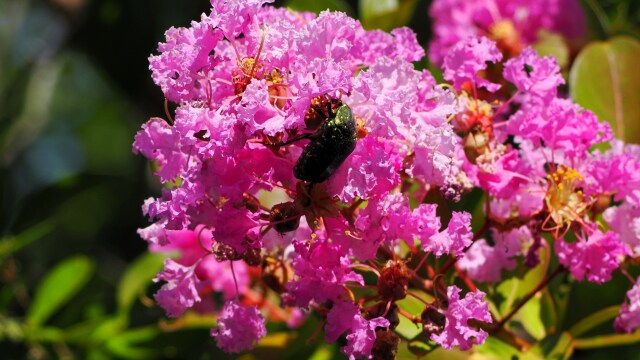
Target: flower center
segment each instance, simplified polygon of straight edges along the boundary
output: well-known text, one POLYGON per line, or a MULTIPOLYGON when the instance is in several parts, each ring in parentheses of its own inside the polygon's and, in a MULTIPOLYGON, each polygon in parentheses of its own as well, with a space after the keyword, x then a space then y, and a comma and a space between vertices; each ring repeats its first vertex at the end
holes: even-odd
MULTIPOLYGON (((547 175, 547 179, 549 183, 549 187, 546 194, 545 201, 551 218, 556 226, 550 229, 558 228, 582 218, 588 208, 588 204, 582 191, 578 186, 583 180, 582 175, 575 169, 560 165, 555 171, 547 175)), ((551 230, 547 227, 545 230, 551 230)))
POLYGON ((489 34, 496 42, 499 49, 509 58, 513 57, 519 54, 521 50, 521 46, 520 35, 511 20, 500 20, 489 27, 489 34))

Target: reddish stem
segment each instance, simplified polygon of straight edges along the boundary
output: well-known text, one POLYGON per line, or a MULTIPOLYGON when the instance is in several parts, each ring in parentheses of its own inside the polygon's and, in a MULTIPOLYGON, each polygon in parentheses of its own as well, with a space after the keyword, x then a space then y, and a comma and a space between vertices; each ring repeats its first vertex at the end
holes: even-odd
POLYGON ((474 293, 477 289, 477 288, 473 282, 463 270, 461 270, 457 264, 455 264, 455 268, 458 275, 463 281, 466 284, 470 291, 474 291, 474 293))
POLYGON ((550 274, 542 281, 521 300, 516 307, 515 307, 496 324, 493 328, 492 332, 497 332, 534 296, 537 292, 541 290, 548 285, 549 282, 559 274, 567 270, 559 264, 551 274, 550 274))

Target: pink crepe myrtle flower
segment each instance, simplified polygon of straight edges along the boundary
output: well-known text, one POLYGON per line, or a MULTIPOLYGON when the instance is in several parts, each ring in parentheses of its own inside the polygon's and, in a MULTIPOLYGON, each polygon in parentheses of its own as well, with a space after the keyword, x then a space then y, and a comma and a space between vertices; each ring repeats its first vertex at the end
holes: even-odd
POLYGON ((164 262, 164 270, 158 274, 154 281, 158 281, 162 280, 167 282, 161 288, 154 297, 160 306, 166 311, 168 316, 173 317, 179 317, 187 309, 191 307, 196 303, 201 301, 199 291, 202 283, 195 274, 195 266, 183 266, 168 258, 164 262))
POLYGON ((211 336, 215 338, 217 345, 226 352, 236 353, 252 349, 255 342, 266 335, 265 320, 256 307, 252 306, 245 306, 240 304, 236 301, 227 301, 223 307, 218 318, 218 323, 215 327, 211 329, 211 336))
POLYGON ((352 328, 354 317, 361 316, 359 307, 350 302, 339 301, 332 304, 331 309, 327 315, 327 321, 325 326, 326 340, 329 344, 335 342, 343 333, 352 328))
POLYGON ((559 238, 555 243, 555 249, 560 263, 568 268, 572 275, 578 280, 586 279, 591 282, 602 283, 606 282, 610 280, 612 271, 618 268, 621 262, 623 256, 631 254, 628 246, 619 240, 619 236, 615 233, 611 231, 603 232, 599 230, 593 230, 593 233, 586 238, 577 240, 571 244, 559 238))
POLYGON ((486 69, 488 62, 497 62, 502 59, 502 55, 499 51, 495 43, 484 37, 479 37, 471 36, 455 44, 445 58, 443 66, 445 79, 453 82, 454 87, 459 91, 465 82, 470 82, 477 87, 485 87, 489 92, 494 92, 501 88, 499 84, 492 83, 485 79, 477 75, 479 71, 486 69))
POLYGON ((389 326, 389 321, 382 317, 378 317, 368 320, 363 317, 359 314, 358 314, 352 318, 351 333, 347 335, 347 345, 342 348, 342 352, 348 355, 350 360, 366 358, 368 359, 372 357, 371 353, 376 337, 376 328, 380 327, 385 328, 389 326))
MULTIPOLYGON (((147 200, 142 211, 155 223, 139 232, 153 251, 179 251, 155 280, 166 281, 155 297, 173 318, 192 307, 219 313, 218 325, 210 332, 222 350, 230 352, 249 350, 267 331, 259 309, 228 300, 220 312, 211 293, 219 291, 224 299, 238 298, 259 280, 250 275, 249 266, 276 266, 283 273, 266 286, 280 295, 283 305, 292 307, 291 325, 299 325, 301 308, 326 315, 325 337, 329 342, 347 336, 343 352, 351 358, 371 358, 378 328, 391 328, 392 317, 384 318, 364 310, 360 295, 349 287, 364 287, 376 301, 396 298, 382 295, 384 286, 365 283, 364 268, 379 275, 380 254, 392 255, 400 277, 410 273, 407 258, 398 258, 398 243, 406 242, 413 256, 450 256, 470 277, 483 281, 499 281, 501 270, 514 268, 516 256, 525 255, 528 263, 542 245, 541 232, 553 227, 559 259, 577 278, 605 282, 629 250, 621 239, 624 228, 611 216, 634 216, 628 205, 637 206, 637 185, 605 180, 626 173, 632 180, 639 153, 630 147, 600 154, 592 151, 592 145, 612 139, 611 129, 571 101, 558 98, 556 87, 562 82, 556 62, 528 50, 505 64, 503 76, 517 87, 520 96, 513 98, 519 112, 474 98, 475 91, 459 96, 447 86, 438 86, 431 73, 416 70, 411 62, 425 56, 412 31, 404 27, 388 33, 365 30, 359 22, 342 13, 325 11, 317 15, 262 6, 268 1, 211 1, 212 11, 187 28, 171 29, 150 60, 152 75, 168 100, 178 105, 173 116, 149 119, 136 136, 133 148, 154 163, 154 171, 164 185, 158 197, 147 200), (321 137, 327 126, 349 118, 334 118, 336 109, 350 110, 354 126, 349 128, 349 154, 323 181, 300 181, 300 157, 310 161, 309 146, 336 140, 321 137), (475 185, 486 192, 495 247, 474 239, 469 212, 440 209, 428 196, 437 193, 454 202, 475 185), (604 213, 614 230, 602 233, 590 220, 595 197, 610 195, 622 203, 604 213), (487 136, 474 159, 467 157, 467 140, 471 131, 487 136), (569 245, 559 234, 561 229, 577 229, 588 235, 569 245), (439 215, 443 210, 450 219, 444 228, 439 215), (465 114, 468 126, 461 126, 460 112, 465 114), (491 262, 481 269, 479 262, 491 262)), ((482 291, 471 292, 461 299, 459 287, 447 287, 448 306, 437 310, 446 322, 442 331, 431 333, 430 338, 447 349, 457 346, 464 350, 483 342, 488 334, 469 325, 468 320, 492 321, 482 291)), ((501 47, 490 39, 471 34, 452 47, 445 60, 445 76, 457 90, 470 85, 494 92, 501 86, 483 77, 488 65, 502 60, 501 47)), ((408 292, 409 280, 392 289, 399 298, 408 292)))
POLYGON ((620 235, 620 240, 627 244, 633 251, 636 256, 640 254, 640 208, 628 203, 623 203, 622 205, 606 209, 603 214, 604 218, 614 231, 620 235))
POLYGON ((511 82, 522 92, 529 95, 535 99, 540 99, 543 103, 547 103, 557 95, 557 87, 565 82, 560 73, 560 69, 556 58, 549 56, 540 58, 532 48, 528 47, 522 51, 520 55, 505 62, 504 66, 503 75, 505 79, 511 82))
POLYGON ((462 251, 472 243, 473 235, 471 228, 471 215, 466 212, 457 212, 453 211, 451 219, 446 229, 434 235, 427 241, 422 242, 425 251, 434 253, 436 256, 440 256, 446 253, 454 255, 458 257, 462 257, 462 251))
POLYGON ((537 148, 544 147, 561 152, 570 157, 581 157, 595 144, 612 139, 612 132, 608 123, 602 122, 590 111, 583 109, 578 105, 567 99, 553 98, 547 106, 538 106, 531 104, 520 110, 510 118, 507 126, 510 133, 533 141, 537 148))
POLYGON ((298 255, 293 262, 293 267, 298 278, 287 283, 288 294, 291 300, 297 306, 306 308, 312 300, 319 304, 328 300, 339 301, 344 295, 344 284, 350 281, 364 286, 362 275, 358 274, 351 269, 351 262, 348 256, 341 256, 342 252, 336 245, 319 241, 308 247, 300 242, 293 243, 298 255))
POLYGON ((195 275, 200 283, 200 298, 210 291, 221 292, 225 299, 231 299, 236 296, 236 290, 243 294, 249 285, 248 267, 246 263, 238 261, 233 264, 233 274, 230 261, 219 262, 213 257, 208 255, 205 249, 210 249, 214 243, 211 231, 200 227, 193 230, 169 230, 165 231, 166 242, 165 246, 151 245, 149 251, 158 252, 171 252, 176 251, 180 254, 173 259, 182 266, 195 266, 195 275))
POLYGON ((633 333, 636 329, 640 328, 640 281, 636 280, 636 282, 630 290, 626 294, 626 298, 620 309, 620 313, 614 322, 614 328, 617 332, 624 333, 633 333))
POLYGON ((471 279, 478 281, 483 282, 499 282, 502 278, 502 269, 513 270, 517 264, 515 257, 520 254, 524 244, 531 243, 533 239, 530 230, 525 226, 522 227, 505 232, 499 232, 495 229, 491 232, 493 236, 494 245, 490 246, 485 239, 481 239, 474 242, 470 248, 458 262, 460 269, 465 270, 471 279))
POLYGON ((493 322, 488 308, 488 304, 484 301, 485 294, 481 291, 470 292, 466 294, 464 298, 460 299, 460 289, 456 286, 449 286, 447 290, 448 308, 442 311, 446 319, 446 323, 442 332, 438 334, 435 333, 431 334, 431 339, 446 349, 451 349, 456 346, 463 350, 468 350, 475 344, 483 344, 488 335, 483 329, 476 329, 468 324, 468 320, 473 319, 485 322, 493 322))
POLYGON ((584 12, 578 0, 545 0, 533 2, 522 0, 481 0, 477 1, 461 0, 434 0, 429 10, 429 14, 433 21, 433 29, 434 35, 429 45, 429 58, 435 65, 440 65, 451 47, 459 41, 469 36, 487 36, 498 43, 502 52, 510 57, 518 54, 521 49, 536 42, 539 38, 541 30, 549 32, 560 33, 570 40, 576 40, 587 32, 584 12))

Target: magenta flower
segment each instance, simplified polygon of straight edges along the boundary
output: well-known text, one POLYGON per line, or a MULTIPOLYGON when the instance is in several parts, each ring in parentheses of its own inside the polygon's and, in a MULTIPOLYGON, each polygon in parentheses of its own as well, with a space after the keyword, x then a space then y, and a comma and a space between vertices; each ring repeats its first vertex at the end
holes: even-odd
POLYGON ((624 333, 631 333, 640 327, 640 281, 636 281, 634 285, 626 294, 628 301, 625 301, 621 306, 619 315, 614 322, 614 328, 617 332, 624 333))
POLYGON ((183 266, 168 258, 165 260, 164 271, 160 272, 154 280, 155 281, 163 280, 167 282, 161 288, 154 296, 158 304, 166 311, 168 316, 173 317, 179 317, 187 309, 191 307, 196 303, 201 301, 199 291, 202 284, 195 274, 194 270, 196 266, 183 266))
POLYGON ((554 98, 547 106, 541 106, 531 105, 519 111, 510 118, 508 126, 511 133, 533 141, 537 147, 541 147, 543 141, 544 147, 554 150, 558 150, 570 157, 582 157, 594 144, 610 140, 612 136, 611 127, 605 122, 601 122, 591 111, 585 110, 570 100, 554 98))
POLYGON ((361 317, 360 310, 358 306, 350 302, 339 301, 334 303, 327 315, 327 322, 325 326, 326 340, 329 344, 335 342, 343 333, 352 328, 355 317, 361 317))
POLYGON ((457 346, 462 350, 467 350, 474 344, 483 344, 488 335, 483 329, 476 329, 468 324, 468 320, 473 319, 485 322, 492 322, 487 303, 483 301, 485 295, 482 291, 478 291, 467 293, 463 299, 460 299, 459 294, 461 290, 456 286, 449 286, 447 290, 448 308, 442 311, 446 319, 446 323, 443 331, 439 334, 433 333, 430 338, 447 350, 457 346))
POLYGON ((429 55, 431 62, 440 65, 451 48, 459 41, 469 36, 487 36, 498 43, 502 52, 510 57, 518 54, 522 48, 532 44, 537 40, 541 31, 560 33, 571 40, 575 40, 586 33, 585 15, 578 0, 545 0, 533 2, 522 0, 480 0, 476 1, 462 0, 436 0, 431 5, 429 13, 433 21, 433 28, 434 36, 429 45, 429 55))
MULTIPOLYGON (((556 60, 519 47, 534 41, 533 27, 562 30, 556 7, 574 0, 544 0, 546 8, 520 1, 482 0, 475 3, 445 2, 474 29, 458 28, 446 41, 453 40, 444 58, 444 76, 460 94, 447 85, 439 85, 429 72, 416 70, 412 62, 425 56, 410 28, 368 31, 344 13, 325 11, 318 15, 262 6, 269 1, 211 0, 212 12, 186 28, 170 29, 150 62, 153 79, 176 108, 166 119, 151 118, 136 135, 133 150, 149 158, 163 186, 158 196, 144 202, 143 212, 155 223, 138 231, 153 251, 178 251, 174 260, 168 259, 156 280, 166 281, 155 298, 172 318, 188 310, 217 312, 220 295, 227 300, 211 333, 222 350, 233 353, 250 349, 267 331, 259 309, 239 304, 243 296, 265 296, 260 305, 279 298, 283 308, 272 317, 292 326, 299 326, 308 312, 316 311, 325 321, 325 339, 331 343, 346 335, 347 345, 341 350, 352 359, 365 357, 397 351, 396 320, 402 314, 394 302, 411 294, 415 278, 429 273, 424 290, 436 299, 426 310, 425 332, 442 347, 466 349, 484 342, 488 334, 468 321, 492 322, 484 292, 473 291, 460 298, 461 288, 447 284, 450 269, 465 270, 471 280, 499 282, 503 270, 514 269, 521 255, 526 266, 534 266, 545 243, 541 233, 551 233, 560 262, 577 278, 602 283, 640 241, 636 226, 640 204, 640 148, 613 142, 609 152, 593 151, 593 146, 613 139, 610 127, 568 99, 558 98, 557 86, 564 83, 556 60), (486 223, 474 237, 468 211, 449 211, 446 202, 456 202, 476 186, 485 194, 486 223), (519 90, 509 101, 502 96, 514 87, 499 90, 506 79, 519 90), (603 232, 594 221, 602 213, 612 230, 603 232), (570 230, 580 239, 571 244, 563 239, 570 230), (383 329, 388 341, 376 341, 376 329, 383 329), (445 265, 429 260, 448 255, 445 265), (447 302, 438 292, 447 285, 447 302), (307 176, 319 167, 321 175, 307 176), (503 56, 512 59, 500 65, 503 56)), ((445 1, 437 0, 432 9, 439 9, 445 1)))
POLYGON ((211 329, 211 336, 215 338, 217 345, 226 352, 236 353, 252 349, 255 342, 266 335, 265 320, 256 307, 250 306, 244 306, 234 301, 228 301, 225 304, 218 318, 218 325, 211 329))
POLYGON ((318 303, 323 303, 328 300, 339 301, 345 294, 344 286, 348 281, 363 285, 364 281, 361 275, 354 272, 350 267, 351 262, 347 256, 340 256, 345 252, 335 245, 318 241, 308 247, 300 242, 294 243, 297 255, 293 262, 293 267, 299 279, 287 282, 288 293, 296 306, 307 307, 312 300, 318 303))
POLYGON ((371 358, 371 353, 376 337, 376 328, 380 327, 385 328, 389 326, 389 321, 383 317, 379 317, 369 320, 367 320, 358 313, 352 320, 351 333, 346 337, 348 345, 342 348, 343 353, 347 354, 351 360, 366 358, 371 358))
POLYGON ((466 212, 453 212, 452 217, 446 229, 434 235, 427 241, 422 241, 422 245, 427 252, 431 252, 438 256, 445 254, 451 254, 461 258, 464 249, 472 244, 473 235, 471 228, 471 215, 466 212))
POLYGON ((502 55, 499 51, 495 43, 484 37, 477 37, 471 36, 455 44, 445 57, 443 66, 444 70, 444 78, 453 82, 454 87, 459 91, 465 82, 469 82, 477 87, 485 87, 489 92, 494 92, 501 88, 499 84, 492 83, 478 75, 479 71, 486 69, 488 62, 497 62, 502 59, 502 55))
POLYGON ((636 256, 640 253, 640 208, 624 202, 622 205, 615 207, 611 207, 605 210, 603 214, 604 218, 614 231, 620 235, 620 240, 627 244, 633 251, 636 256))
POLYGON ((573 243, 569 243, 559 238, 555 243, 555 247, 560 263, 568 268, 573 276, 578 280, 586 279, 593 282, 602 283, 609 281, 613 270, 617 269, 621 262, 623 256, 631 254, 628 246, 620 241, 619 236, 615 233, 611 231, 604 233, 599 230, 594 230, 592 234, 585 239, 578 239, 573 243))
POLYGON ((499 282, 502 278, 501 273, 503 269, 512 270, 516 267, 517 263, 515 257, 520 254, 524 243, 530 243, 532 239, 530 231, 525 225, 520 228, 502 233, 495 230, 492 233, 495 246, 491 246, 483 239, 474 242, 470 248, 458 262, 459 267, 467 272, 472 279, 482 282, 499 282))
POLYGON ((547 103, 557 95, 557 87, 565 82, 560 73, 560 69, 557 60, 553 57, 546 57, 540 58, 532 48, 528 47, 522 51, 520 55, 505 62, 504 66, 503 75, 505 79, 511 82, 522 92, 527 94, 536 99, 540 99, 543 103, 547 103))
MULTIPOLYGON (((150 250, 156 252, 165 252, 178 251, 180 255, 175 258, 176 262, 184 266, 195 266, 195 276, 200 282, 199 288, 204 288, 223 293, 224 299, 230 299, 236 296, 236 287, 241 294, 245 292, 249 285, 248 268, 246 262, 235 262, 232 269, 235 273, 235 281, 231 269, 230 261, 218 262, 213 256, 206 256, 208 253, 204 250, 212 247, 213 243, 212 235, 211 231, 200 228, 193 230, 170 230, 166 231, 167 244, 164 246, 151 245, 150 250)), ((200 295, 202 298, 203 294, 204 290, 200 290, 200 295)))

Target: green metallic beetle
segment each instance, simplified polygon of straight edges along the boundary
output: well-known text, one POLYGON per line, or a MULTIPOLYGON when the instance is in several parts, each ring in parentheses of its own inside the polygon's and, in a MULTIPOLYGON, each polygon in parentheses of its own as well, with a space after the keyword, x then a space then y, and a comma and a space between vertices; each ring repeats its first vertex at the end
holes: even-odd
POLYGON ((357 137, 357 131, 355 121, 351 110, 349 106, 341 102, 338 103, 334 112, 331 102, 329 102, 328 111, 328 116, 316 132, 309 136, 311 142, 305 147, 294 168, 294 176, 300 180, 316 183, 322 182, 329 178, 355 149, 357 137))
POLYGON ((329 178, 355 149, 357 138, 357 130, 355 121, 350 107, 339 100, 330 98, 327 94, 313 100, 309 111, 322 120, 314 133, 303 134, 283 143, 269 145, 274 146, 283 146, 302 139, 307 139, 311 140, 304 148, 294 167, 294 175, 297 179, 313 183, 320 183, 329 178), (314 103, 326 104, 326 111, 314 103))

